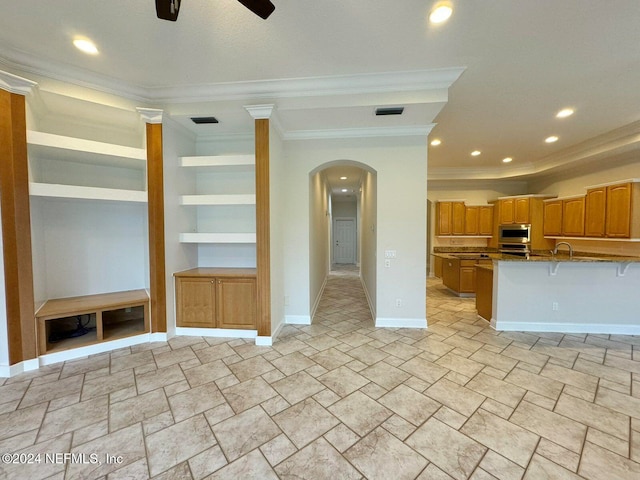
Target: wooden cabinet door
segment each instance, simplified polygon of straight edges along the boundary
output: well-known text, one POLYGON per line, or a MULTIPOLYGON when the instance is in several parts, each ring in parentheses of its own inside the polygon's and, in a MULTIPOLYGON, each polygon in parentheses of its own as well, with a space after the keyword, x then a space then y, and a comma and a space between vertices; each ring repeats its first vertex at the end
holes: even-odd
POLYGON ((606 191, 606 187, 602 187, 588 190, 586 196, 585 221, 585 236, 592 237, 604 237, 606 230, 606 199, 607 195, 606 191))
POLYGON ((463 235, 465 232, 465 206, 464 202, 452 202, 452 235, 463 235))
POLYGON ((479 216, 478 235, 486 235, 490 236, 493 235, 493 210, 494 210, 492 206, 483 206, 479 208, 479 216))
POLYGON ((436 207, 437 235, 443 236, 446 235, 452 235, 452 202, 437 202, 436 207))
POLYGON ((500 219, 500 224, 513 224, 515 220, 515 210, 514 199, 505 199, 499 201, 500 219))
POLYGON ((177 314, 176 323, 178 327, 214 328, 216 325, 216 303, 215 278, 204 277, 206 278, 176 278, 176 284, 177 314))
POLYGON ((465 206, 465 212, 464 231, 465 235, 478 235, 479 231, 479 221, 480 207, 474 206, 465 206))
POLYGON ((562 232, 563 236, 584 236, 585 216, 585 197, 582 197, 563 201, 562 232))
POLYGON ((606 222, 606 236, 616 238, 630 238, 631 210, 631 199, 632 183, 625 184, 608 186, 607 191, 606 222))
POLYGON ((563 217, 563 204, 562 200, 556 200, 552 201, 544 202, 544 212, 543 231, 545 236, 558 236, 562 235, 563 217))
POLYGON ((442 279, 445 286, 456 292, 460 291, 460 259, 443 259, 443 274, 442 279))
POLYGON ((434 256, 434 276, 438 278, 442 278, 443 272, 443 261, 442 257, 436 256, 434 256))
POLYGON ((530 198, 516 198, 514 208, 515 212, 514 217, 514 222, 517 224, 526 224, 530 223, 530 198))
POLYGON ((219 328, 242 329, 256 329, 256 281, 252 278, 218 278, 216 287, 217 293, 217 314, 218 320, 217 325, 219 328))
POLYGON ((474 265, 460 266, 460 293, 475 293, 476 269, 474 265))

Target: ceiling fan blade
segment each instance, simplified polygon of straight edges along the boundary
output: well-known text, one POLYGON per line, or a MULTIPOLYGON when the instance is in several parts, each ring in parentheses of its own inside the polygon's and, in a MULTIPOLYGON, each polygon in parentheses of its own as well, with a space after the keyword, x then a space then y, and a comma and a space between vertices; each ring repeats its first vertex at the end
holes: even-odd
POLYGON ((257 15, 263 19, 267 19, 275 9, 275 7, 270 0, 237 0, 247 8, 257 15))
POLYGON ((172 21, 176 21, 178 16, 181 0, 155 0, 157 17, 165 20, 172 21))

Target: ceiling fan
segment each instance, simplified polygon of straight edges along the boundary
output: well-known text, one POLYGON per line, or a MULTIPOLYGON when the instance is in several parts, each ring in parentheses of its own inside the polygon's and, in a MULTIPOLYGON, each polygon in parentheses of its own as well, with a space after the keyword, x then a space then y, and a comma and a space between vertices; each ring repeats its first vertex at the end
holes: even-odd
MULTIPOLYGON (((158 18, 171 21, 176 21, 178 16, 181 0, 155 0, 157 16, 158 18)), ((270 0, 238 0, 241 4, 263 19, 267 19, 275 9, 275 7, 270 0)))

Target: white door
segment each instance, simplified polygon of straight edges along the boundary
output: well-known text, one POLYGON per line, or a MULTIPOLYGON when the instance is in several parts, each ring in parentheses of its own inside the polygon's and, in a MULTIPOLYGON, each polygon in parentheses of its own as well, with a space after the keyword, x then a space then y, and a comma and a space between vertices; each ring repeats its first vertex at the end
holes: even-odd
POLYGON ((336 218, 334 221, 334 263, 339 264, 356 264, 356 223, 354 218, 336 218))

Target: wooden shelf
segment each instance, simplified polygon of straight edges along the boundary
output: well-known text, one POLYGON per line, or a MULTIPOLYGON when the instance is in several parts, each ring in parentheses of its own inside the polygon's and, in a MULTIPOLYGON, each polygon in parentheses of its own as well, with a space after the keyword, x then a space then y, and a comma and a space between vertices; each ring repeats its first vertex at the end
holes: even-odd
POLYGON ((116 189, 70 185, 39 183, 31 182, 29 185, 30 196, 57 198, 96 200, 143 203, 147 203, 147 191, 116 189))
POLYGON ((140 334, 149 332, 149 297, 146 290, 132 290, 128 291, 48 300, 39 308, 35 315, 38 327, 39 345, 40 355, 140 334), (54 342, 50 341, 52 333, 62 333, 73 328, 76 317, 88 316, 86 324, 92 331, 79 337, 64 338, 54 342))
POLYGON ((256 244, 256 233, 181 233, 179 239, 180 243, 197 243, 220 244, 256 244))
POLYGON ((180 196, 180 205, 194 205, 198 206, 215 205, 255 205, 256 201, 255 194, 237 194, 233 195, 184 195, 180 196))

